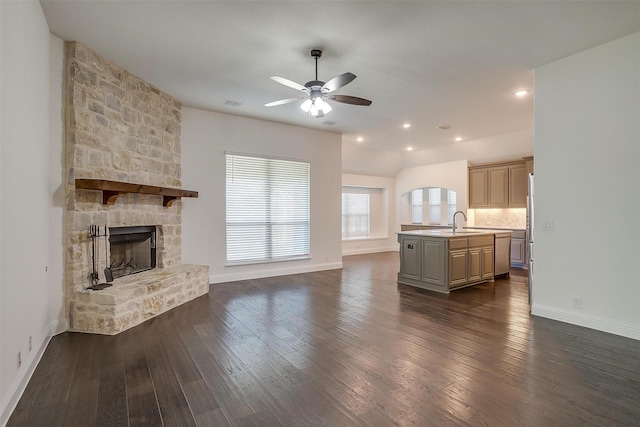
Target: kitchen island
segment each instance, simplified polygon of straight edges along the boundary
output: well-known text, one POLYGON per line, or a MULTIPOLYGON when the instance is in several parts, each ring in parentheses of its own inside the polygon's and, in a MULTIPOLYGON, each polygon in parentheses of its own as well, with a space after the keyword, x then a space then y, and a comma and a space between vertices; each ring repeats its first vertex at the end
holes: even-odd
POLYGON ((437 230, 424 230, 402 231, 398 233, 398 241, 400 245, 400 271, 398 275, 398 283, 409 285, 443 293, 448 293, 453 290, 493 280, 494 276, 495 248, 494 243, 497 231, 491 230, 462 230, 454 232, 450 229, 441 229, 437 230))

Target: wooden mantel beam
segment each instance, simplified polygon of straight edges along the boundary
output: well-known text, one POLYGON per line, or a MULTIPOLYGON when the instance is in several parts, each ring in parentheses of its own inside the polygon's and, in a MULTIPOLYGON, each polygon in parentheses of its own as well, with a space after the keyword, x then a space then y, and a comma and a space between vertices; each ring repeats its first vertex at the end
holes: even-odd
POLYGON ((174 188, 128 183, 124 182, 94 179, 76 179, 75 182, 76 189, 93 190, 101 190, 103 193, 103 204, 108 205, 113 205, 118 197, 128 193, 132 193, 158 195, 163 196, 163 206, 168 207, 172 205, 173 201, 182 197, 190 197, 197 198, 199 192, 174 188))

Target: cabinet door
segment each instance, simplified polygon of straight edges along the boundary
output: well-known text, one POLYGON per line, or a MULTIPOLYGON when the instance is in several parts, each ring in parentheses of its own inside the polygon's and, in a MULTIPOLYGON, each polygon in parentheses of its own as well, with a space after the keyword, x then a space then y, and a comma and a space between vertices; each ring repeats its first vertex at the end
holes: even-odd
POLYGON ((420 240, 419 237, 401 236, 401 255, 400 276, 411 279, 420 280, 421 272, 420 240))
POLYGON ((509 192, 508 188, 509 172, 509 168, 506 166, 502 167, 497 167, 488 169, 488 207, 508 207, 509 203, 509 192))
POLYGON ((469 253, 468 264, 468 281, 473 282, 481 280, 482 275, 481 272, 481 261, 482 259, 481 248, 470 248, 468 252, 469 253))
POLYGON ((441 286, 444 288, 446 285, 445 280, 445 272, 446 243, 445 239, 422 239, 422 281, 432 284, 441 286))
POLYGON ((469 170, 469 208, 487 207, 488 201, 488 180, 487 169, 479 169, 475 170, 469 170))
POLYGON ((449 252, 449 287, 453 287, 466 284, 467 282, 467 269, 468 249, 462 250, 455 250, 449 252))
POLYGON ((509 207, 526 207, 527 202, 528 182, 526 164, 511 166, 509 168, 509 207))
POLYGON ((525 256, 526 252, 525 253, 526 248, 525 239, 521 238, 511 238, 511 251, 510 261, 512 265, 521 265, 525 264, 526 260, 525 256))
POLYGON ((485 280, 486 279, 493 279, 494 275, 494 246, 487 246, 482 248, 481 253, 482 253, 481 266, 481 279, 485 280))

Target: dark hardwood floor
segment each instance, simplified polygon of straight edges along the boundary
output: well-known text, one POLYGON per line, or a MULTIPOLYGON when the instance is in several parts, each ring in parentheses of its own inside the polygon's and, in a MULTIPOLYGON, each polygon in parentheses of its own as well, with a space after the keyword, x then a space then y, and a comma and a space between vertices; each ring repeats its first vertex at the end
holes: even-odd
POLYGON ((510 279, 459 290, 445 296, 397 284, 398 253, 344 257, 345 269, 212 285, 208 294, 117 336, 64 333, 53 338, 9 422, 9 426, 346 426, 393 426, 487 425, 491 426, 640 425, 640 342, 528 315, 526 277, 513 273, 510 279))

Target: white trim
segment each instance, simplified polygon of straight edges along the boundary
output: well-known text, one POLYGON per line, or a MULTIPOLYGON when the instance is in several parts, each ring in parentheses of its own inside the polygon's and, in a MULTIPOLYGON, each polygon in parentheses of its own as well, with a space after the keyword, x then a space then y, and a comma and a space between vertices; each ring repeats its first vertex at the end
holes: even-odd
POLYGON ((388 252, 398 252, 399 250, 398 244, 390 247, 366 248, 362 248, 346 250, 342 250, 342 256, 356 255, 373 253, 388 252))
POLYGON ((556 308, 532 303, 531 312, 534 315, 564 322, 593 329, 634 339, 640 340, 640 326, 615 321, 556 308))
POLYGON ((54 336, 64 332, 68 330, 68 323, 66 319, 59 319, 52 322, 51 321, 50 328, 50 336, 54 336))
POLYGON ((342 262, 336 262, 334 263, 330 263, 315 265, 303 266, 299 266, 269 270, 252 271, 209 275, 209 283, 211 284, 253 279, 288 275, 305 273, 328 270, 341 269, 343 268, 342 262))
POLYGON ((25 390, 35 370, 43 355, 52 336, 52 331, 59 331, 64 326, 66 327, 66 320, 57 320, 50 323, 45 330, 43 335, 40 339, 39 344, 36 343, 35 351, 29 353, 27 358, 24 362, 24 364, 15 380, 11 386, 0 406, 0 425, 5 426, 25 390))
POLYGON ((356 242, 363 241, 385 240, 389 239, 389 238, 388 234, 387 236, 380 236, 362 237, 342 239, 342 243, 356 242))

